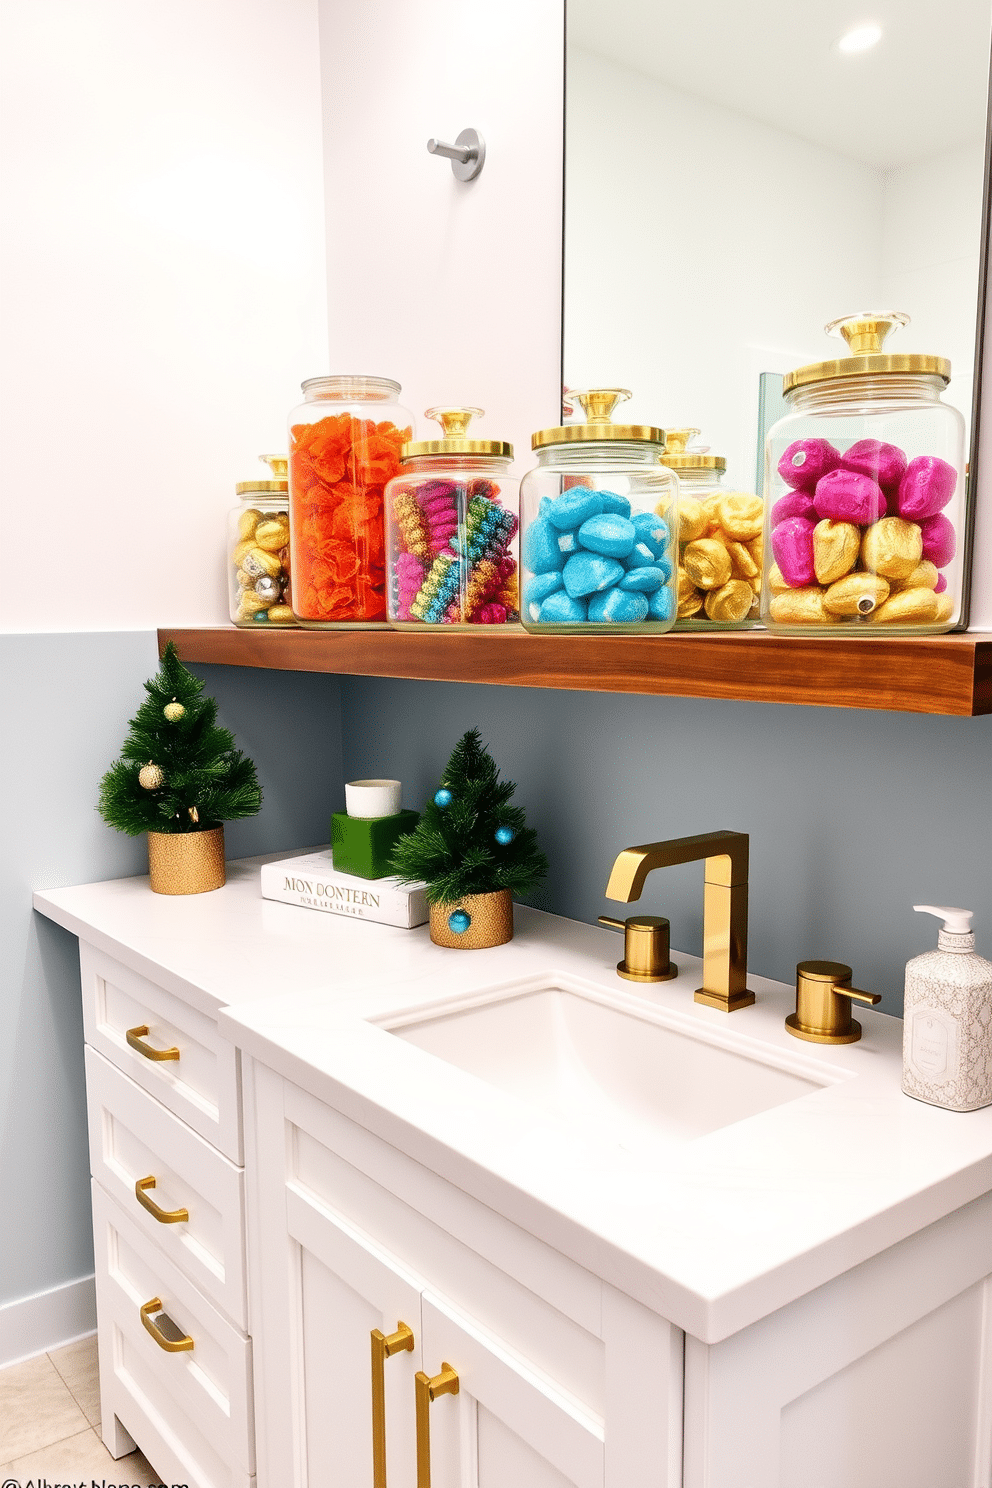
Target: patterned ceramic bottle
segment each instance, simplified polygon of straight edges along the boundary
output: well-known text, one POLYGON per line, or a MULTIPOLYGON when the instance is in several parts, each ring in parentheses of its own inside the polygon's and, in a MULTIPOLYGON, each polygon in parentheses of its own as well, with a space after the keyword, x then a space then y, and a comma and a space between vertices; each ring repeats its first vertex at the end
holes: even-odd
POLYGON ((921 905, 913 908, 943 918, 937 949, 913 958, 907 963, 905 989, 903 1091, 914 1098, 955 1111, 971 1111, 992 1104, 992 964, 974 952, 975 938, 971 928, 972 911, 921 905))

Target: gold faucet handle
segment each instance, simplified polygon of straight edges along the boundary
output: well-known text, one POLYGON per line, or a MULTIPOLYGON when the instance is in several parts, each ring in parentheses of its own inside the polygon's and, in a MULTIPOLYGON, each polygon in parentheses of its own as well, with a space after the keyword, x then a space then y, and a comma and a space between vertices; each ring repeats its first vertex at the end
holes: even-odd
POLYGON ((624 960, 617 964, 617 972, 624 979, 641 982, 655 982, 673 979, 678 973, 678 968, 670 961, 670 921, 665 917, 643 915, 629 917, 624 921, 606 916, 599 916, 599 924, 624 933, 624 960))
POLYGON ((861 1026, 851 1017, 851 1004, 854 1000, 873 1007, 881 1001, 882 996, 851 987, 852 969, 841 963, 807 961, 797 965, 797 1010, 785 1019, 787 1031, 794 1036, 808 1041, 829 1044, 841 1044, 859 1041, 862 1035, 861 1026))

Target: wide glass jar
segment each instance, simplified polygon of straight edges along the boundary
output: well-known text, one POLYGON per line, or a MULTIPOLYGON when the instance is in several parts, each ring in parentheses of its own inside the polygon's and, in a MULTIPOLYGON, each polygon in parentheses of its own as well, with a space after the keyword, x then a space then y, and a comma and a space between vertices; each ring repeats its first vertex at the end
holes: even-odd
POLYGON ((240 504, 229 513, 227 535, 229 606, 231 618, 236 625, 248 628, 259 624, 294 625, 295 620, 291 606, 287 456, 264 455, 259 458, 269 469, 269 477, 236 483, 240 504))
POLYGON ((508 473, 514 454, 510 443, 467 438, 469 422, 484 410, 468 408, 430 408, 425 415, 441 423, 443 438, 406 444, 401 453, 402 470, 385 489, 389 623, 401 629, 431 626, 503 625, 519 620, 517 539, 518 519, 518 480, 508 473))
POLYGON ((759 597, 761 588, 764 502, 756 494, 724 488, 725 457, 687 447, 701 432, 695 428, 666 430, 666 445, 660 462, 677 474, 679 482, 677 630, 743 629, 759 624, 759 597))
POLYGON ((659 634, 671 629, 675 619, 675 534, 678 482, 673 472, 659 464, 665 441, 664 431, 653 426, 612 424, 613 407, 631 394, 620 388, 569 393, 582 406, 586 421, 538 431, 531 438, 539 463, 521 482, 522 623, 531 632, 605 632, 659 634))
POLYGON ((853 317, 828 324, 827 333, 844 335, 852 356, 802 367, 786 377, 783 390, 791 411, 770 429, 766 444, 766 533, 762 617, 773 630, 809 633, 931 633, 949 630, 961 616, 966 509, 963 416, 940 399, 952 370, 946 359, 922 354, 891 354, 881 351, 885 336, 909 317, 896 313, 853 317))
POLYGON ((401 448, 413 435, 413 417, 399 403, 400 385, 391 379, 365 376, 329 376, 310 379, 302 384, 305 402, 291 413, 289 421, 289 475, 293 611, 300 624, 307 628, 360 627, 387 621, 384 498, 385 486, 398 471, 401 448))

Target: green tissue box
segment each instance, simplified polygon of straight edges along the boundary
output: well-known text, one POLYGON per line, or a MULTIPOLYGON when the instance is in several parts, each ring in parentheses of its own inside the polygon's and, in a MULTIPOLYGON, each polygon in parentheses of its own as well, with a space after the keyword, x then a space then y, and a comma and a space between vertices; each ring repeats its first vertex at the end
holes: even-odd
POLYGON ((334 869, 367 879, 379 879, 391 875, 390 857, 399 838, 415 829, 419 821, 419 813, 411 810, 402 810, 396 815, 378 818, 355 818, 343 813, 333 813, 331 828, 331 841, 334 869))

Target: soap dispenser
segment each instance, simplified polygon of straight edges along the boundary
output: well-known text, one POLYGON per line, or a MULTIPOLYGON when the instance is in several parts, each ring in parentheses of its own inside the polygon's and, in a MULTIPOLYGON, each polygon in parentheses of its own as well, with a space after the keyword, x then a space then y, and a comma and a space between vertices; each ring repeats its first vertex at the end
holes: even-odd
POLYGON ((903 1092, 917 1099, 955 1111, 971 1111, 992 1104, 992 964, 974 952, 975 938, 971 928, 972 911, 918 904, 914 909, 943 919, 937 949, 910 959, 905 972, 903 1092))

